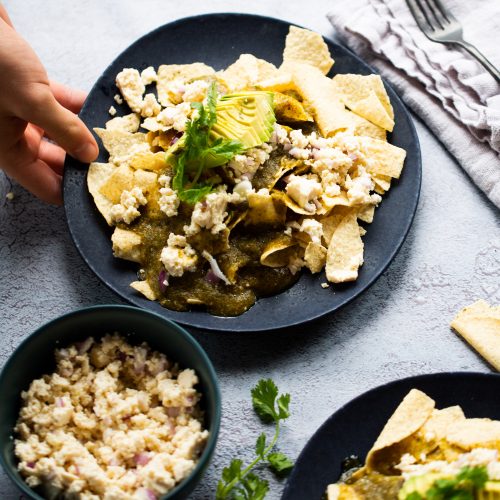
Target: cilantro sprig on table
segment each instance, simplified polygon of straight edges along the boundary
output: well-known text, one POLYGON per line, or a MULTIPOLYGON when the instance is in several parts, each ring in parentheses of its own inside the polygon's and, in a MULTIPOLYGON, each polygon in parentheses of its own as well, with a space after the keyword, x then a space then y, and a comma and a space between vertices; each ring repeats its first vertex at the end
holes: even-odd
POLYGON ((463 467, 460 471, 454 478, 446 479, 437 479, 423 497, 419 492, 413 492, 406 496, 405 500, 473 500, 477 497, 475 494, 483 488, 488 478, 488 474, 484 466, 478 466, 474 467, 463 467))
POLYGON ((251 471, 260 463, 266 463, 276 475, 285 475, 293 468, 293 462, 281 452, 274 450, 280 434, 280 422, 287 419, 290 415, 289 411, 290 395, 286 394, 279 395, 277 385, 270 379, 261 379, 251 391, 253 408, 264 423, 275 423, 275 430, 273 438, 268 442, 265 433, 261 433, 257 439, 255 447, 256 458, 245 468, 241 459, 236 458, 232 460, 229 466, 223 469, 222 477, 217 486, 216 500, 263 500, 269 489, 269 483, 251 471))
POLYGON ((221 138, 213 139, 210 134, 212 127, 217 121, 216 109, 217 99, 217 91, 214 81, 208 89, 206 105, 198 102, 191 103, 191 107, 198 111, 197 115, 187 122, 180 154, 176 154, 173 166, 174 174, 172 185, 181 200, 193 204, 200 200, 212 191, 212 184, 199 181, 201 177, 208 169, 223 165, 229 161, 237 154, 243 151, 243 145, 237 140, 226 140, 221 138))

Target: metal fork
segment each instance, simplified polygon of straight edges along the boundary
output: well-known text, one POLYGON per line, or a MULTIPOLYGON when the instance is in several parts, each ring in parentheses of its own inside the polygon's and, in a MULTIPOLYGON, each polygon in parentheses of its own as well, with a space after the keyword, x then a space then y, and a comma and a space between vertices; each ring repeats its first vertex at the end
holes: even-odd
POLYGON ((463 39, 463 33, 462 26, 458 20, 445 8, 439 0, 406 0, 407 4, 411 11, 418 25, 424 34, 431 40, 445 44, 456 44, 462 47, 478 60, 499 83, 500 81, 500 71, 474 46, 463 39))

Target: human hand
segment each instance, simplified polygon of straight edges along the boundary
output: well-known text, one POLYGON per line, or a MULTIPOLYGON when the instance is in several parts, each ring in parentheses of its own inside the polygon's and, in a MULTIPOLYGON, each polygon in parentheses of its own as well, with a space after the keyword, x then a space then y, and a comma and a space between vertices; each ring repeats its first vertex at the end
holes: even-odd
POLYGON ((91 133, 76 115, 80 109, 86 96, 84 92, 78 91, 49 80, 45 70, 37 56, 28 44, 13 28, 5 9, 0 5, 0 91, 0 168, 31 192, 44 201, 55 204, 62 204, 61 183, 65 152, 83 162, 93 161, 98 156, 98 147, 91 133), (56 143, 48 141, 46 136, 56 143))

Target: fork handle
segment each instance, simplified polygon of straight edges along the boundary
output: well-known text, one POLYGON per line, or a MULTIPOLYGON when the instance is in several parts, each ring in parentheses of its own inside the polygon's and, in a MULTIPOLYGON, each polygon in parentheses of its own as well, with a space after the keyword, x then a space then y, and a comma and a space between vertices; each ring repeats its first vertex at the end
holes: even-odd
POLYGON ((456 41, 455 43, 461 46, 479 61, 496 80, 496 81, 500 83, 500 71, 473 45, 465 41, 456 41))

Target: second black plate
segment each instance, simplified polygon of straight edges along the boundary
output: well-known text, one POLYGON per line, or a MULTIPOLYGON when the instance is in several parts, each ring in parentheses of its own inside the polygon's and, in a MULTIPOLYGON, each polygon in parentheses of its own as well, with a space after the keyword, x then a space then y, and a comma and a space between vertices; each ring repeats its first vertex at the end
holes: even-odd
MULTIPOLYGON (((320 284, 326 281, 324 273, 313 275, 305 272, 293 287, 275 296, 259 299, 255 305, 241 316, 228 318, 216 317, 202 311, 178 312, 162 308, 158 303, 147 300, 128 285, 136 279, 137 265, 113 258, 111 247, 111 230, 97 210, 86 186, 86 166, 67 156, 64 178, 64 202, 69 228, 77 249, 92 270, 109 288, 134 305, 152 310, 182 324, 213 330, 240 331, 259 331, 277 329, 306 322, 338 309, 367 289, 383 272, 399 250, 408 232, 417 206, 421 180, 421 163, 418 139, 408 111, 393 90, 388 86, 388 92, 394 109, 396 126, 389 141, 407 151, 407 157, 401 180, 395 182, 378 209, 374 220, 363 239, 365 244, 365 262, 360 271, 358 280, 350 284, 323 289, 320 284)), ((281 64, 285 39, 290 23, 275 19, 245 14, 214 14, 188 18, 163 26, 141 38, 124 51, 106 70, 91 90, 80 116, 89 128, 100 127, 109 119, 108 109, 113 104, 121 115, 129 112, 125 106, 118 106, 112 98, 117 92, 114 82, 116 75, 125 67, 143 69, 150 65, 190 63, 200 61, 220 70, 233 62, 243 53, 251 53, 277 65, 281 64)), ((332 56, 335 60, 334 71, 338 73, 370 74, 374 71, 356 56, 343 47, 327 40, 332 56)), ((106 161, 107 154, 102 150, 98 161, 106 161)))
POLYGON ((356 455, 363 461, 389 418, 407 393, 413 388, 421 390, 436 401, 436 407, 441 409, 449 406, 460 405, 467 417, 485 417, 500 420, 500 401, 497 396, 500 391, 500 374, 493 374, 458 372, 423 375, 399 380, 373 389, 356 398, 335 412, 314 434, 301 453, 286 486, 282 500, 320 500, 325 492, 328 484, 336 482, 340 477, 342 461, 351 455, 356 455))

